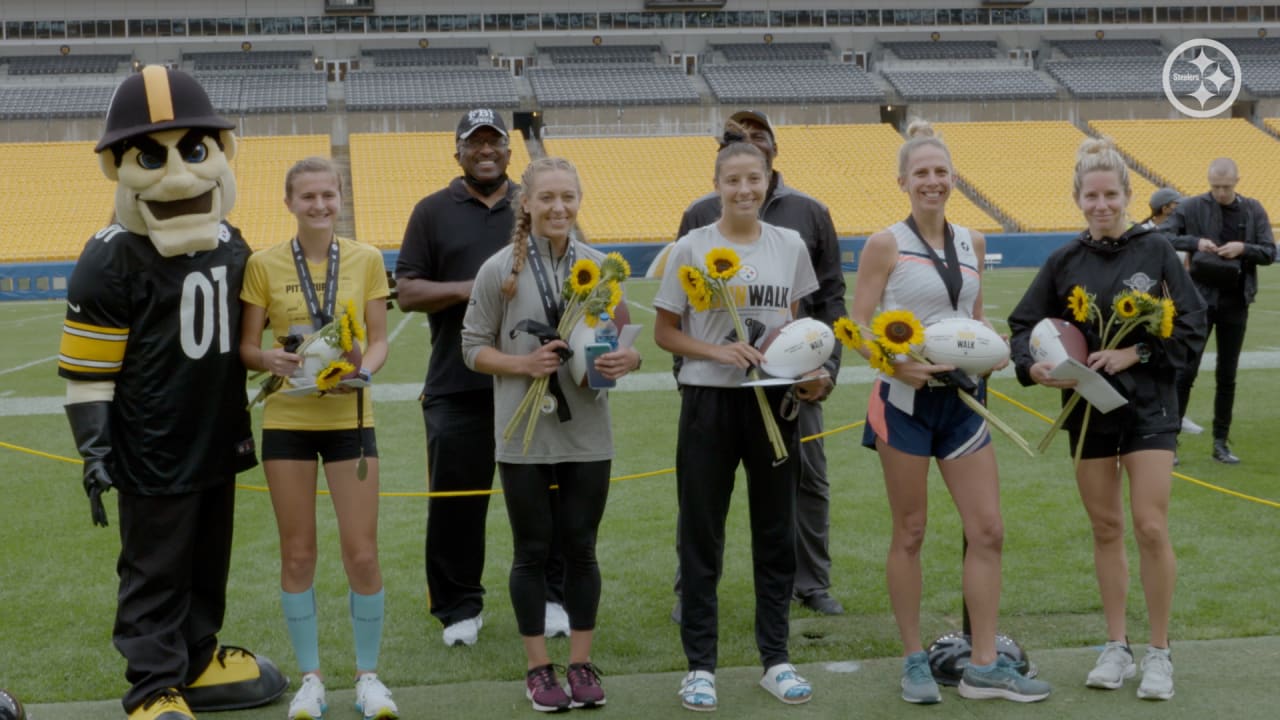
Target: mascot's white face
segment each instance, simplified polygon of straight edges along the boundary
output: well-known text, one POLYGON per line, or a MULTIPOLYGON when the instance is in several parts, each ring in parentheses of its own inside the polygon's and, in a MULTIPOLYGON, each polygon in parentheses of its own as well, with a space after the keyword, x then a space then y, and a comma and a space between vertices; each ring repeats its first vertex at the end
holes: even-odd
POLYGON ((127 141, 117 168, 113 152, 98 153, 104 175, 118 183, 115 206, 118 222, 131 232, 149 236, 157 251, 165 257, 213 249, 217 245, 221 222, 233 207, 236 197, 235 177, 229 163, 236 155, 236 139, 232 131, 195 128, 176 128, 138 136, 127 141))

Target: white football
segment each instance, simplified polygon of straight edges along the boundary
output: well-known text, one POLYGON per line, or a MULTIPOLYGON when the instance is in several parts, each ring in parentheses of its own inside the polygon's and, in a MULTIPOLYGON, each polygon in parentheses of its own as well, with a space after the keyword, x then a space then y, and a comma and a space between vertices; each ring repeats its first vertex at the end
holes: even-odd
POLYGON ((580 320, 571 332, 568 342, 572 352, 568 362, 570 373, 575 384, 586 388, 586 362, 587 354, 585 349, 587 345, 595 342, 594 330, 586 326, 585 322, 580 320))
POLYGON ((934 323, 925 328, 925 338, 922 350, 925 357, 935 364, 949 364, 970 375, 984 375, 1009 358, 1010 352, 1009 346, 1001 336, 981 321, 967 318, 949 318, 934 323))
POLYGON ((834 333, 825 323, 813 318, 801 318, 790 322, 774 330, 767 335, 760 349, 764 356, 760 369, 772 376, 794 379, 822 366, 833 352, 835 341, 834 333))

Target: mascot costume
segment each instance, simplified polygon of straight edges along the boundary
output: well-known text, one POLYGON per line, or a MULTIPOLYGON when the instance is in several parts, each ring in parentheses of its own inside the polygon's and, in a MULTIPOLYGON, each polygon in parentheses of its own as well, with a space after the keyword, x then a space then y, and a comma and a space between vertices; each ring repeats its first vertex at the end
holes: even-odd
POLYGON ((117 565, 119 588, 112 642, 125 659, 129 688, 122 701, 129 720, 184 720, 197 711, 227 710, 262 705, 282 695, 289 682, 272 663, 245 650, 219 644, 231 553, 236 474, 257 465, 245 396, 246 372, 238 356, 241 281, 250 249, 237 230, 223 221, 235 201, 235 182, 229 163, 236 151, 234 124, 216 115, 204 90, 188 74, 152 65, 122 81, 110 101, 104 134, 96 147, 102 172, 118 185, 115 202, 116 222, 89 239, 70 277, 58 372, 68 383, 66 412, 84 465, 83 480, 95 525, 108 524, 101 494, 117 489, 121 547, 117 565))

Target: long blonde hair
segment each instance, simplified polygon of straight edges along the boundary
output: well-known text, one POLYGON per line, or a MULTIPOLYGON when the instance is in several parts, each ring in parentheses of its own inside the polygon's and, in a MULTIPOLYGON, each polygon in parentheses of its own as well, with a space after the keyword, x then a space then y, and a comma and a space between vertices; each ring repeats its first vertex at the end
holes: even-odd
POLYGON ((533 161, 527 166, 520 179, 520 186, 512 200, 515 217, 511 236, 512 252, 512 268, 509 275, 503 282, 501 289, 504 297, 509 300, 515 296, 517 288, 517 277, 526 264, 528 251, 528 240, 532 225, 531 215, 523 208, 523 198, 530 192, 537 176, 543 173, 556 170, 564 171, 572 175, 581 195, 581 185, 576 168, 568 160, 558 157, 545 157, 533 161))

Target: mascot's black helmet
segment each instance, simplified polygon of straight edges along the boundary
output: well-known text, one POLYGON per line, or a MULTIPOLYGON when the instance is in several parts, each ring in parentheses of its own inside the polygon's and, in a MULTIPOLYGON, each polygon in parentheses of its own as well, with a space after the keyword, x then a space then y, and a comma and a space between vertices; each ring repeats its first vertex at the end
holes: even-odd
POLYGON ((157 65, 149 65, 124 80, 116 89, 109 104, 103 136, 95 148, 95 152, 100 152, 121 141, 134 137, 173 128, 203 128, 226 130, 235 128, 235 123, 217 115, 204 89, 189 74, 157 65))
POLYGON ((0 720, 25 720, 27 716, 21 703, 11 694, 6 690, 0 690, 0 720))

